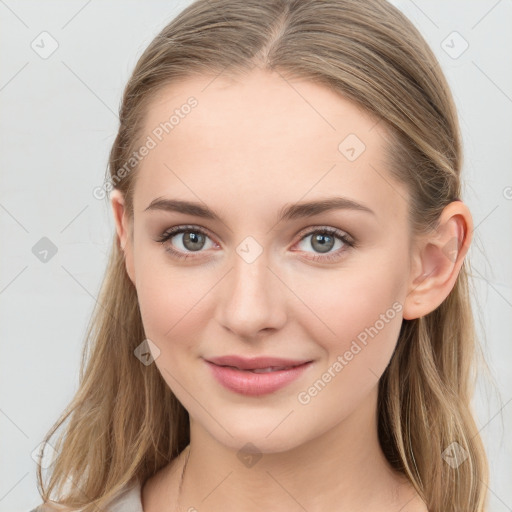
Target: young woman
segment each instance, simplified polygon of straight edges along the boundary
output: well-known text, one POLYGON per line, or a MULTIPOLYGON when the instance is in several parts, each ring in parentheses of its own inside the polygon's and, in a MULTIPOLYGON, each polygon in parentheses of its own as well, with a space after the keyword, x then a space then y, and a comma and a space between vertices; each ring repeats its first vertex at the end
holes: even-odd
POLYGON ((108 192, 117 230, 98 305, 88 332, 88 346, 77 395, 46 438, 58 452, 46 483, 38 470, 42 510, 249 511, 484 512, 488 465, 471 409, 476 345, 469 294, 466 255, 472 239, 473 219, 461 196, 461 141, 454 103, 439 64, 421 35, 400 11, 383 0, 197 0, 166 26, 143 53, 126 87, 120 111, 120 127, 110 155, 109 178, 102 191, 108 192), (51 442, 52 435, 67 422, 58 443, 51 442))

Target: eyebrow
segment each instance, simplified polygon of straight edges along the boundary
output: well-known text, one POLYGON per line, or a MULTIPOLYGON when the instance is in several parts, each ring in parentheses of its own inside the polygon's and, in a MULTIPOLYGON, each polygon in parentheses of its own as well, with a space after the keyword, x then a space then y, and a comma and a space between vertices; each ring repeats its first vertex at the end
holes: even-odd
MULTIPOLYGON (((285 204, 278 213, 277 222, 285 220, 295 220, 301 218, 311 217, 329 211, 339 209, 360 211, 369 213, 375 215, 375 212, 368 207, 351 199, 343 197, 333 197, 320 200, 290 204, 285 204)), ((153 200, 144 211, 151 211, 160 210, 181 213, 203 218, 224 222, 220 215, 201 203, 160 197, 153 200)))

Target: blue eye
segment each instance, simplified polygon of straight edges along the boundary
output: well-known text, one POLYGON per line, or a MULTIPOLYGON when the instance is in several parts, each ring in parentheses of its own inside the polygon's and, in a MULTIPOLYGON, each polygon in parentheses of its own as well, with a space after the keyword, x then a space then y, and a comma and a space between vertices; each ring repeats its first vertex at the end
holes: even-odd
POLYGON ((304 242, 308 237, 312 237, 310 242, 306 244, 320 251, 315 256, 306 258, 315 261, 330 261, 341 258, 347 249, 355 246, 355 242, 345 233, 335 228, 323 227, 308 232, 301 238, 300 242, 304 242), (341 242, 341 247, 337 250, 333 252, 329 252, 335 245, 337 241, 341 242))
POLYGON ((159 242, 163 244, 180 234, 185 234, 185 236, 181 238, 181 244, 184 249, 176 250, 171 246, 166 247, 166 250, 178 258, 186 259, 191 255, 186 253, 186 251, 196 252, 200 252, 202 248, 204 248, 206 238, 209 238, 205 231, 195 226, 176 226, 163 233, 157 240, 159 242))
MULTIPOLYGON (((329 261, 341 258, 348 248, 355 247, 355 241, 348 235, 342 231, 335 228, 327 227, 322 227, 309 231, 302 236, 299 243, 303 242, 309 237, 313 237, 308 245, 319 251, 315 256, 306 258, 315 261, 329 261), (341 247, 334 252, 330 252, 336 244, 336 241, 341 242, 341 247)), ((183 234, 180 243, 182 247, 174 248, 172 244, 168 244, 164 249, 173 256, 179 259, 195 258, 194 252, 206 252, 201 249, 208 249, 217 244, 213 243, 208 247, 207 240, 211 240, 207 232, 203 229, 197 226, 176 226, 165 231, 156 241, 163 245, 174 238, 180 239, 179 235, 183 234)))

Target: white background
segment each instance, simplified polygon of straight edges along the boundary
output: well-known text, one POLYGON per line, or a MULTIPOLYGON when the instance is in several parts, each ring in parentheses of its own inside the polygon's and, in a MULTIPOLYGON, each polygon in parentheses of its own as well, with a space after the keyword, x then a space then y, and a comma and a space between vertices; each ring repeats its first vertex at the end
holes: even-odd
MULTIPOLYGON (((39 502, 32 453, 77 389, 80 357, 86 327, 103 274, 114 229, 108 202, 95 199, 91 190, 103 183, 108 154, 117 130, 117 112, 123 87, 141 52, 163 26, 191 2, 187 1, 82 1, 54 2, 0 0, 0 141, 0 226, 2 238, 0 256, 0 457, 0 511, 27 512, 39 502), (56 51, 44 60, 30 46, 44 30, 59 43, 56 51), (59 250, 46 264, 35 257, 31 249, 43 237, 48 237, 59 250)), ((481 380, 475 396, 476 415, 491 463, 490 512, 512 511, 512 372, 508 371, 512 358, 512 188, 512 93, 512 4, 510 0, 449 1, 393 1, 416 24, 436 53, 451 85, 459 111, 465 149, 465 186, 463 198, 471 209, 476 227, 470 257, 474 270, 475 299, 482 345, 498 388, 481 380), (470 46, 456 59, 446 52, 459 53, 465 42, 451 32, 456 31, 470 46)))

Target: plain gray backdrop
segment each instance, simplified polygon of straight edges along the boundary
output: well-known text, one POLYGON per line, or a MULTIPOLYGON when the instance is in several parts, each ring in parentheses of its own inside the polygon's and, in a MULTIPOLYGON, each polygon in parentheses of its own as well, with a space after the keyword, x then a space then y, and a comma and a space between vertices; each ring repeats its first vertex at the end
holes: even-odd
MULTIPOLYGON (((96 200, 91 191, 103 183, 108 154, 118 126, 117 112, 123 88, 140 54, 160 29, 191 1, 139 1, 86 0, 61 2, 0 0, 0 100, 1 104, 0 199, 1 256, 0 265, 0 343, 0 512, 27 512, 40 501, 36 488, 34 450, 77 390, 79 365, 85 331, 101 282, 114 229, 113 218, 107 200, 96 200), (48 251, 41 260, 41 248, 48 251)), ((497 387, 480 380, 474 399, 477 421, 489 454, 491 469, 489 512, 512 512, 512 373, 509 368, 512 360, 512 169, 512 0, 393 1, 421 31, 436 54, 452 88, 459 113, 465 148, 464 197, 472 212, 475 226, 474 241, 469 256, 474 269, 475 306, 482 346, 497 387)))

